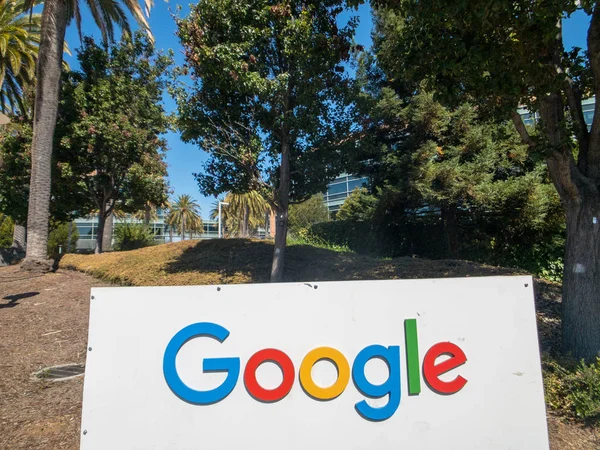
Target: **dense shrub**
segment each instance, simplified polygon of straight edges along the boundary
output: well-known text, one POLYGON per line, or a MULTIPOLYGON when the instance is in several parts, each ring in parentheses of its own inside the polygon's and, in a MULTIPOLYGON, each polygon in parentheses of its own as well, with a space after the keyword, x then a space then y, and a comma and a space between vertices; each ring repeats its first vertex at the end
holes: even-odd
POLYGON ((116 225, 114 234, 115 240, 115 250, 125 251, 126 250, 132 250, 149 246, 154 245, 154 236, 150 229, 146 225, 139 223, 122 223, 116 225))
POLYGON ((400 224, 377 224, 372 221, 365 221, 337 220, 332 222, 316 224, 309 229, 310 235, 329 243, 347 247, 355 252, 387 257, 409 256, 416 255, 431 258, 440 258, 445 256, 443 233, 440 225, 433 222, 423 221, 411 223, 407 222, 400 224))
MULTIPOLYGON (((69 223, 61 223, 52 229, 48 237, 48 253, 51 258, 56 259, 62 254, 67 253, 67 244, 69 237, 69 223)), ((74 251, 79 238, 79 234, 77 228, 73 222, 71 231, 70 250, 74 251)))
POLYGON ((528 229, 508 232, 492 217, 484 218, 470 216, 466 214, 460 217, 457 232, 458 247, 453 254, 450 248, 447 232, 440 217, 433 214, 412 217, 403 216, 398 219, 376 222, 375 220, 365 221, 340 220, 313 225, 307 232, 313 238, 332 245, 345 246, 355 252, 385 257, 414 256, 436 259, 450 258, 470 260, 483 263, 521 268, 546 279, 559 282, 562 278, 564 239, 564 228, 556 226, 538 229, 528 229))
POLYGON ((552 409, 566 416, 571 416, 590 421, 600 419, 600 357, 595 363, 588 365, 582 362, 576 365, 571 362, 561 363, 546 358, 543 362, 544 370, 544 382, 546 402, 552 409))
POLYGON ((309 229, 305 228, 301 228, 294 233, 289 235, 287 241, 288 245, 309 245, 315 247, 322 248, 338 252, 351 252, 350 248, 345 245, 340 245, 327 241, 316 235, 311 233, 309 229))
POLYGON ((10 217, 0 214, 0 248, 7 248, 12 245, 13 235, 14 223, 10 217))

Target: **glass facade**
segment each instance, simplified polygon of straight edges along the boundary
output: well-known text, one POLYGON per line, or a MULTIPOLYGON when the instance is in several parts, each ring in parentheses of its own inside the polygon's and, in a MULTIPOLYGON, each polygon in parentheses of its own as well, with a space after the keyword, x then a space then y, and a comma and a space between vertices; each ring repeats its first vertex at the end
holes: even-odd
MULTIPOLYGON (((98 221, 97 217, 75 219, 76 226, 79 233, 79 239, 77 243, 77 250, 82 251, 91 251, 95 248, 97 236, 97 225, 98 221)), ((156 241, 165 242, 171 242, 171 235, 168 224, 165 223, 165 212, 161 210, 157 210, 157 220, 149 223, 156 241)), ((206 239, 218 237, 218 225, 216 220, 209 219, 203 221, 203 233, 192 233, 192 239, 206 239)), ((134 219, 129 218, 125 219, 114 219, 113 234, 115 228, 118 224, 126 222, 133 223, 142 223, 142 221, 134 219)), ((181 240, 179 230, 173 229, 172 241, 177 242, 181 240)), ((186 232, 186 239, 189 239, 189 233, 186 232)))
POLYGON ((334 180, 328 185, 326 193, 324 195, 325 202, 331 214, 335 215, 345 200, 355 188, 368 187, 368 179, 364 177, 361 178, 346 174, 342 174, 334 180))
MULTIPOLYGON (((588 132, 591 128, 594 114, 595 102, 595 97, 591 97, 593 98, 586 99, 582 101, 582 108, 585 122, 588 128, 588 132)), ((538 122, 540 118, 539 113, 532 113, 524 108, 520 108, 518 111, 525 125, 532 126, 538 122)))

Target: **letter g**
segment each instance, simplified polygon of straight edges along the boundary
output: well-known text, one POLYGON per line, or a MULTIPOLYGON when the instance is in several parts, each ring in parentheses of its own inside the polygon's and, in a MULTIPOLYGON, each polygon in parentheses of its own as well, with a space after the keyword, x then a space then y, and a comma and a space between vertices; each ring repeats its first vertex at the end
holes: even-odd
POLYGON ((193 404, 206 405, 218 402, 231 393, 238 380, 240 368, 240 358, 208 358, 203 360, 203 372, 227 372, 228 374, 224 382, 216 388, 208 391, 201 391, 190 388, 180 378, 176 368, 176 356, 185 343, 194 338, 204 336, 213 338, 222 343, 229 336, 229 331, 223 327, 214 323, 202 322, 187 326, 178 332, 171 340, 165 350, 163 361, 163 372, 167 384, 174 394, 183 400, 193 404))

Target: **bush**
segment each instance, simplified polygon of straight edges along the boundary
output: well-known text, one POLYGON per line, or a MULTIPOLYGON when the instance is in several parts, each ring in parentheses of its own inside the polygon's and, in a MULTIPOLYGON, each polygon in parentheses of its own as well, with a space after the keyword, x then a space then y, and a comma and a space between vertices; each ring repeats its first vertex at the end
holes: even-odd
POLYGON ((431 258, 440 258, 445 256, 443 235, 440 225, 432 222, 422 221, 413 223, 407 222, 400 224, 377 224, 372 221, 335 220, 337 221, 315 224, 308 230, 312 236, 330 244, 347 247, 351 250, 360 253, 386 257, 410 256, 415 255, 431 258))
POLYGON ((308 229, 312 224, 329 221, 329 214, 328 209, 324 202, 323 195, 318 193, 302 203, 289 205, 289 219, 288 228, 291 234, 296 234, 303 229, 308 229))
POLYGON ((115 238, 115 250, 126 251, 150 246, 155 244, 153 232, 145 225, 140 223, 122 223, 116 225, 114 234, 115 238))
POLYGON ((7 248, 12 246, 14 223, 10 217, 0 214, 0 248, 7 248))
POLYGON ((330 245, 344 246, 355 252, 384 257, 413 256, 435 259, 451 258, 469 260, 482 263, 523 269, 535 275, 557 283, 562 280, 564 246, 565 242, 564 227, 550 227, 538 230, 526 230, 509 234, 502 226, 502 221, 493 217, 475 217, 464 214, 459 217, 457 232, 458 247, 456 253, 451 252, 447 233, 440 217, 433 214, 408 217, 407 215, 379 220, 340 220, 316 224, 309 228, 308 233, 315 239, 330 245))
POLYGON ((373 195, 369 194, 366 188, 356 188, 345 200, 336 216, 336 220, 369 221, 374 219, 378 205, 378 199, 373 195))
POLYGON ((315 247, 322 248, 330 250, 337 252, 352 252, 346 245, 339 245, 326 241, 318 236, 311 233, 309 229, 305 228, 301 228, 293 234, 288 237, 288 245, 309 245, 315 247))
POLYGON ((546 402, 552 409, 566 416, 572 416, 589 421, 600 419, 600 357, 595 363, 588 365, 581 361, 578 365, 568 362, 561 363, 545 358, 543 362, 544 370, 544 382, 546 402))
MULTIPOLYGON (((69 223, 62 223, 57 226, 49 233, 48 240, 48 253, 51 258, 56 259, 62 254, 67 253, 67 245, 69 233, 69 223)), ((79 235, 77 228, 74 223, 72 225, 70 247, 71 251, 75 250, 79 235)))

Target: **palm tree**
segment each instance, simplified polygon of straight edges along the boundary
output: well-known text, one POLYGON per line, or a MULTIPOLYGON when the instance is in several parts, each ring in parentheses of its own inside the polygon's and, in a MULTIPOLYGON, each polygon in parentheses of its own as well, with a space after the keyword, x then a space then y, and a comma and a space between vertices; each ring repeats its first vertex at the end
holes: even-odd
MULTIPOLYGON (((33 85, 40 40, 41 14, 25 14, 25 5, 24 0, 16 0, 14 1, 4 1, 0 3, 0 107, 3 112, 12 112, 18 108, 24 115, 28 112, 22 100, 24 89, 33 85)), ((32 6, 40 4, 42 0, 33 0, 32 6)))
POLYGON ((149 226, 151 222, 154 222, 158 220, 158 213, 157 206, 152 203, 148 201, 144 204, 144 209, 138 211, 133 214, 133 217, 138 220, 143 221, 146 226, 149 226))
POLYGON ((185 236, 186 226, 190 234, 191 239, 191 232, 202 227, 202 220, 200 216, 200 207, 190 195, 185 194, 179 196, 174 203, 172 203, 167 219, 167 223, 171 226, 176 226, 180 228, 182 240, 185 240, 185 236))
MULTIPOLYGON (((59 86, 66 27, 74 17, 81 34, 81 6, 78 0, 45 0, 42 13, 40 35, 39 54, 43 56, 36 65, 36 89, 32 149, 32 163, 28 215, 28 241, 26 257, 22 267, 25 269, 50 270, 50 265, 47 260, 47 247, 52 148, 59 96, 59 86)), ((144 12, 137 0, 91 0, 86 0, 94 20, 101 32, 105 42, 112 41, 114 37, 114 24, 120 27, 124 33, 130 34, 130 28, 127 16, 128 11, 141 26, 149 32, 149 26, 146 19, 153 4, 153 0, 144 0, 144 12)), ((25 0, 25 8, 32 8, 37 0, 25 0)))
MULTIPOLYGON (((249 237, 252 230, 257 228, 264 223, 265 213, 268 211, 269 207, 267 202, 258 191, 251 191, 241 194, 227 193, 223 201, 229 204, 221 213, 223 222, 226 224, 232 234, 244 237, 249 237)), ((218 205, 219 199, 214 203, 210 218, 215 219, 218 215, 218 205)))

